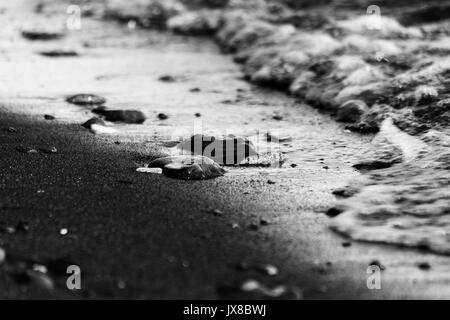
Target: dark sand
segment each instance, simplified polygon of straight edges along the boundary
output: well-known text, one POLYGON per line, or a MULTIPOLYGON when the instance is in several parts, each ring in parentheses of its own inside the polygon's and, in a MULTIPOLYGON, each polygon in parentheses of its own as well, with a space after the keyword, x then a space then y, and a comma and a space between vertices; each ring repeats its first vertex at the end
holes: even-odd
POLYGON ((322 213, 336 202, 331 192, 359 174, 351 168, 357 153, 370 139, 349 133, 326 116, 277 93, 253 88, 241 80, 239 70, 209 42, 149 33, 117 36, 116 25, 87 21, 101 28, 100 36, 92 31, 73 36, 92 41, 96 47, 77 60, 57 60, 36 56, 36 48, 47 44, 28 44, 15 33, 8 35, 15 39, 0 57, 8 71, 2 82, 0 132, 0 222, 7 226, 15 226, 20 221, 28 222, 30 229, 27 233, 0 234, 0 245, 11 258, 35 260, 44 264, 49 260, 64 257, 82 268, 82 291, 68 292, 63 276, 50 275, 57 285, 54 291, 45 293, 39 285, 16 283, 9 258, 0 270, 0 298, 82 298, 211 299, 248 296, 224 294, 218 289, 256 278, 269 285, 282 284, 301 288, 305 299, 366 298, 448 298, 448 258, 400 248, 353 242, 349 248, 341 246, 346 240, 328 230, 329 218, 322 213), (219 131, 228 128, 245 131, 243 122, 250 121, 252 129, 275 128, 294 135, 293 147, 298 151, 286 155, 298 164, 297 168, 269 169, 230 169, 224 177, 206 181, 179 181, 164 176, 138 173, 134 162, 139 155, 154 156, 162 152, 155 144, 169 139, 170 131, 191 121, 195 112, 202 112, 204 122, 219 131), (95 136, 79 125, 92 115, 85 109, 68 105, 63 101, 66 95, 86 91, 98 93, 113 102, 111 106, 140 108, 150 117, 144 126, 116 126, 120 133, 115 136, 95 136), (386 266, 382 274, 382 290, 367 290, 367 267, 374 259, 386 266), (235 265, 242 262, 272 264, 279 268, 281 274, 271 277, 250 271, 237 271, 235 265), (176 71, 188 75, 182 83, 162 84, 156 80, 161 74, 176 71), (19 147, 57 147, 58 154, 23 154, 15 149, 19 147), (247 98, 237 105, 220 102, 236 98, 236 88, 247 89, 247 98), (263 218, 270 222, 256 231, 247 230, 247 226, 263 218), (151 116, 163 111, 171 116, 163 125, 151 116), (288 119, 281 124, 269 117, 281 110, 288 119), (419 270, 416 263, 428 261, 433 268, 428 271, 419 270), (95 77, 106 73, 113 76, 106 84, 95 77), (52 121, 43 120, 43 114, 54 114, 57 119, 52 121), (213 208, 225 213, 219 217, 208 212, 213 208), (202 93, 189 93, 191 87, 201 87, 202 93), (64 237, 59 234, 61 227, 70 231, 64 237), (17 133, 7 132, 8 127, 16 127, 17 133), (31 83, 13 81, 21 77, 31 83), (123 48, 123 43, 132 43, 129 48, 123 48), (269 178, 275 181, 274 185, 266 183, 269 178), (210 58, 211 63, 205 63, 205 55, 210 58), (260 101, 252 106, 249 101, 260 101))

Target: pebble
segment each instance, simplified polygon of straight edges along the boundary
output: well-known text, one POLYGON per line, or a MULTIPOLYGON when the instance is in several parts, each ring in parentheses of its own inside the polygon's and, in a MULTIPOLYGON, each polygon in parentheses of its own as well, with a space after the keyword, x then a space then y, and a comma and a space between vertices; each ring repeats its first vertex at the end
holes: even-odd
POLYGON ((93 110, 93 112, 102 115, 106 121, 115 122, 121 122, 129 124, 141 124, 145 122, 146 118, 145 114, 138 110, 108 110, 104 108, 98 108, 93 110))
POLYGON ((170 117, 164 113, 159 113, 157 116, 159 120, 166 120, 170 117))
POLYGON ((106 103, 106 99, 100 96, 92 94, 78 94, 67 98, 66 101, 69 103, 73 104, 86 106, 87 105, 91 105, 93 106, 98 105, 102 105, 106 103))
POLYGON ((275 184, 276 184, 276 182, 272 180, 268 180, 267 183, 272 185, 275 184))
POLYGON ((429 270, 431 269, 431 265, 427 262, 421 262, 417 264, 418 268, 422 270, 429 270))
POLYGON ((65 35, 63 33, 46 31, 44 30, 25 30, 23 31, 22 32, 22 36, 27 39, 30 40, 45 40, 43 41, 56 40, 61 38, 65 35))
POLYGON ((332 218, 337 216, 342 213, 342 210, 332 207, 334 208, 330 208, 326 213, 326 215, 332 218))
POLYGON ((382 265, 380 261, 376 260, 372 260, 369 264, 369 266, 376 266, 380 268, 381 271, 382 269, 382 271, 386 269, 387 268, 383 265, 382 265))
POLYGON ((161 168, 164 174, 173 178, 187 180, 199 180, 215 178, 224 175, 225 170, 218 165, 214 160, 201 156, 180 156, 170 156, 157 159, 148 164, 148 168, 161 168))
POLYGON ((47 51, 43 51, 39 53, 40 55, 48 57, 75 57, 79 56, 79 53, 75 51, 69 50, 51 50, 47 51))
POLYGON ((190 89, 190 92, 192 92, 196 93, 201 91, 201 89, 199 88, 194 88, 190 89))
POLYGON ((351 242, 347 241, 345 242, 343 242, 342 245, 344 248, 350 247, 351 246, 351 242))
POLYGON ((274 115, 272 118, 275 120, 279 121, 283 120, 283 117, 279 115, 274 115))
POLYGON ((163 82, 172 83, 176 81, 176 80, 173 76, 169 75, 163 75, 158 78, 159 81, 163 82))
POLYGON ((47 120, 55 120, 55 117, 51 115, 44 115, 44 119, 47 120))
POLYGON ((199 113, 195 113, 195 117, 201 117, 201 114, 199 113))
POLYGON ((212 159, 219 164, 234 165, 238 164, 251 156, 257 156, 258 154, 252 143, 247 139, 236 137, 229 137, 229 136, 217 138, 217 137, 198 134, 180 142, 177 147, 179 149, 193 153, 193 154, 202 155, 212 159))
POLYGON ((66 228, 62 228, 61 230, 60 228, 59 234, 63 236, 67 235, 68 233, 68 229, 66 228))

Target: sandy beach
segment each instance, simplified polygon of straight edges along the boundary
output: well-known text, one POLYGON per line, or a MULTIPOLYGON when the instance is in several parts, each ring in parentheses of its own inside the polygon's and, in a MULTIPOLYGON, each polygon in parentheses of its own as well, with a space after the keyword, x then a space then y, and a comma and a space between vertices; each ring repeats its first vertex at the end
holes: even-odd
POLYGON ((186 299, 269 298, 237 289, 243 282, 254 279, 269 287, 284 286, 287 292, 279 299, 449 299, 450 268, 447 257, 416 249, 354 241, 330 230, 330 218, 325 214, 338 201, 332 192, 361 177, 361 173, 353 168, 373 138, 373 134, 362 134, 348 130, 332 116, 282 92, 252 84, 245 80, 243 70, 209 38, 192 38, 86 16, 81 30, 69 30, 64 38, 51 41, 29 41, 21 36, 25 22, 40 21, 64 26, 68 15, 64 10, 45 15, 34 12, 39 1, 3 1, 0 5, 0 18, 8 23, 1 33, 0 122, 0 246, 7 256, 0 265, 0 298, 106 299, 186 299), (229 134, 247 136, 269 131, 292 139, 278 146, 287 159, 282 168, 242 167, 225 167, 226 175, 212 180, 189 181, 173 179, 160 174, 136 172, 143 159, 154 159, 169 152, 169 143, 181 137, 188 138, 199 125, 210 135, 229 134), (144 124, 107 124, 117 132, 110 134, 94 134, 80 125, 94 116, 91 108, 66 103, 66 97, 80 93, 90 93, 105 97, 108 109, 138 109, 148 117, 144 124), (74 264, 80 266, 82 273, 82 290, 67 290, 65 267, 74 264), (381 290, 370 290, 367 285, 368 265, 382 265, 381 290), (21 277, 23 269, 33 265, 48 267, 45 278, 21 277), (51 57, 40 55, 42 51, 62 48, 80 53, 74 57, 51 57), (255 266, 275 266, 277 271, 270 275, 255 266), (162 76, 170 76, 174 81, 161 81, 162 76), (38 152, 20 152, 29 148, 38 152), (54 147, 55 153, 44 152, 54 147), (168 119, 158 117, 163 112, 168 119))

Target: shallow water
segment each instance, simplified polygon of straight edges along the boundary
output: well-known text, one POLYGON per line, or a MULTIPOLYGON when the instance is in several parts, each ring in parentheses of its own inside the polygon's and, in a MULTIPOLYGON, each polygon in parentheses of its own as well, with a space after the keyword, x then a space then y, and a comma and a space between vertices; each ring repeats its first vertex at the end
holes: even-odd
MULTIPOLYGON (((332 225, 333 229, 357 240, 379 242, 419 248, 446 255, 450 254, 450 136, 442 132, 432 131, 417 138, 409 136, 395 128, 391 123, 385 123, 379 135, 384 144, 392 144, 402 151, 402 162, 385 169, 377 170, 368 173, 364 181, 354 182, 361 187, 358 193, 352 197, 342 201, 338 207, 345 211, 334 219, 332 225)), ((375 142, 373 148, 380 148, 379 144, 375 142)))

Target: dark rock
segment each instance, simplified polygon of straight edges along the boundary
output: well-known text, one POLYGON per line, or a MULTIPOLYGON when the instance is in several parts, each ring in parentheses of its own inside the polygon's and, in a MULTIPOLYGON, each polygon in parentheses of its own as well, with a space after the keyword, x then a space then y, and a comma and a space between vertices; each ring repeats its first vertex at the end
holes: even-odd
POLYGON ((201 90, 200 88, 199 88, 193 88, 188 91, 195 93, 202 91, 201 90))
POLYGON ((56 118, 54 116, 50 115, 44 115, 44 119, 47 120, 53 120, 56 118))
POLYGON ((163 82, 172 83, 176 81, 176 80, 173 76, 169 75, 163 75, 158 78, 159 81, 163 82))
POLYGON ((159 120, 166 120, 170 117, 164 113, 159 113, 157 117, 158 117, 159 120))
POLYGON ((163 170, 163 174, 173 178, 187 180, 201 180, 215 178, 221 176, 225 173, 225 170, 212 160, 206 157, 200 156, 169 156, 154 160, 148 164, 148 168, 160 168, 163 170))
POLYGON ((43 30, 24 30, 26 31, 22 31, 22 36, 27 39, 30 40, 45 40, 43 41, 56 40, 61 38, 65 35, 62 33, 45 31, 43 30))
POLYGON ((195 117, 201 117, 201 114, 199 113, 195 113, 195 117))
POLYGON ((39 53, 40 55, 48 57, 75 57, 79 56, 78 52, 70 50, 51 50, 49 51, 43 51, 39 53))
POLYGON ((326 213, 326 215, 332 218, 337 216, 342 213, 342 210, 334 207, 332 208, 330 208, 326 213))
POLYGON ((386 269, 387 268, 383 265, 382 265, 380 261, 376 260, 372 260, 369 264, 369 266, 376 266, 380 268, 381 271, 382 269, 382 271, 386 269))
POLYGON ((352 243, 348 241, 342 243, 342 247, 346 248, 351 246, 352 243))
POLYGON ((268 180, 267 183, 272 185, 275 184, 276 184, 276 182, 272 180, 268 180))
POLYGON ((181 142, 177 147, 182 150, 189 151, 194 154, 205 156, 212 159, 218 163, 221 164, 233 165, 238 164, 246 158, 250 156, 255 156, 258 154, 250 141, 246 139, 234 137, 217 138, 212 136, 207 136, 198 134, 193 136, 192 137, 181 142))
POLYGON ((431 269, 431 265, 427 262, 420 262, 422 263, 418 263, 417 265, 419 269, 424 270, 429 270, 431 269))
POLYGON ((69 103, 79 105, 93 105, 93 106, 97 105, 101 105, 105 103, 106 99, 100 96, 92 94, 78 94, 67 98, 66 102, 67 101, 69 103))
POLYGON ((146 119, 144 113, 138 110, 108 110, 104 108, 98 108, 91 111, 103 116, 106 121, 117 122, 121 122, 131 124, 142 124, 146 119))

